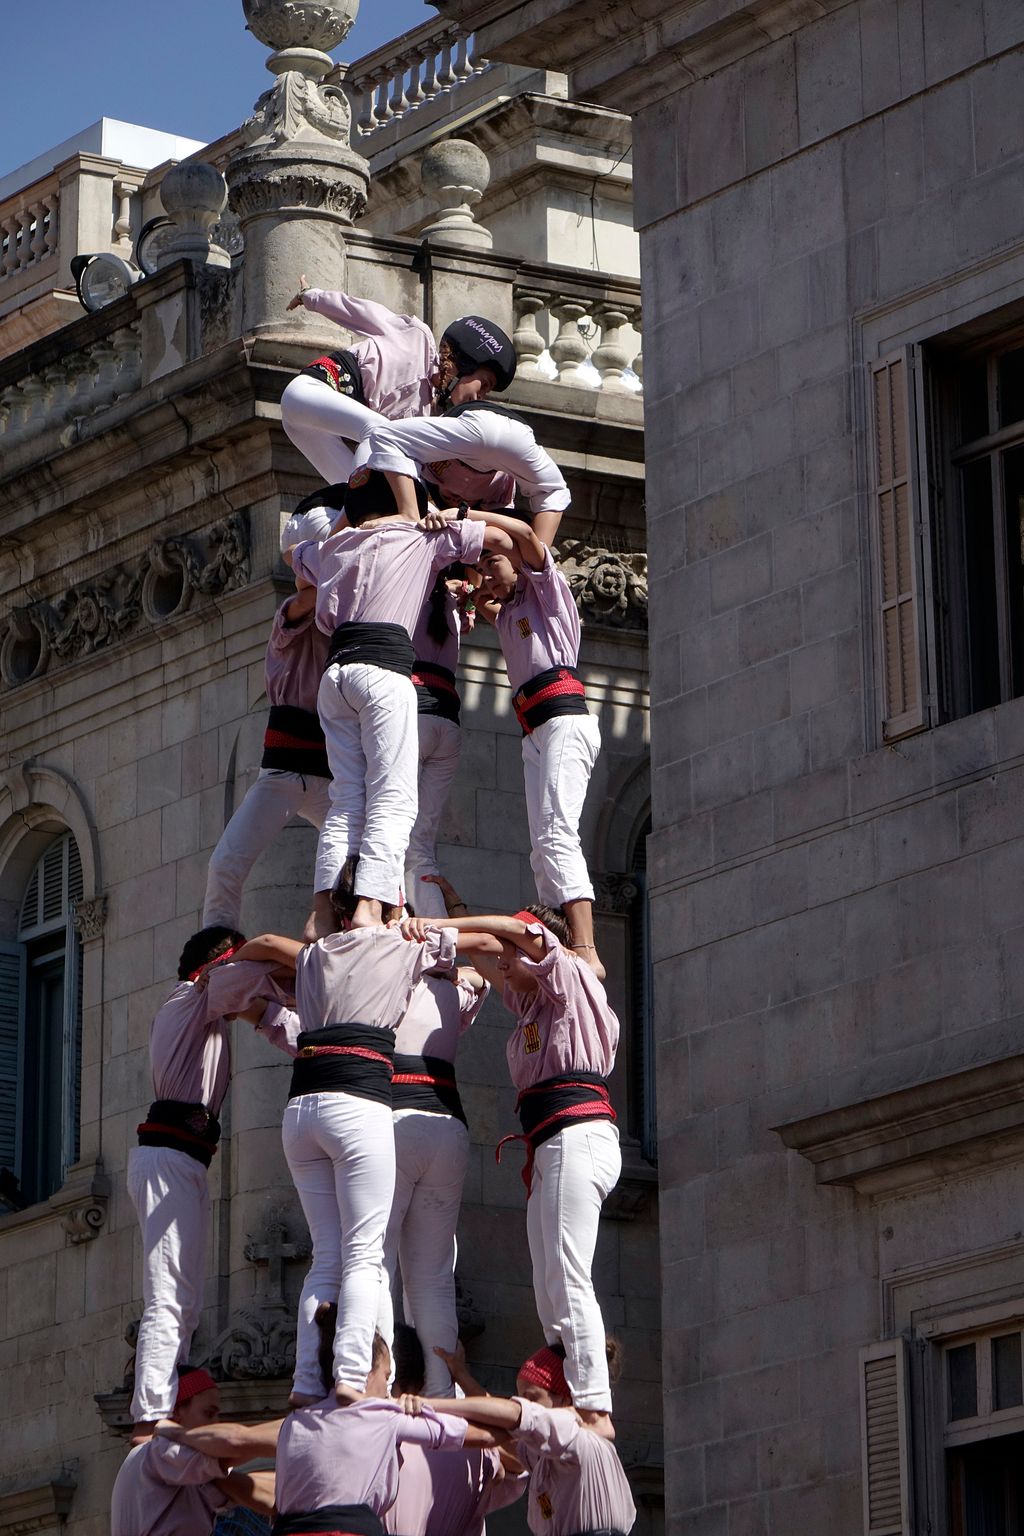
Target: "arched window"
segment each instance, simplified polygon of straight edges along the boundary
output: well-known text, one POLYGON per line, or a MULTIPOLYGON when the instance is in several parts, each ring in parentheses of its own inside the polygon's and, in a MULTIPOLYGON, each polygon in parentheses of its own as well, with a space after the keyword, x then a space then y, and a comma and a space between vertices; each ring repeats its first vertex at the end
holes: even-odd
POLYGON ((34 867, 21 905, 16 942, 0 942, 0 1207, 19 1208, 44 1200, 62 1185, 68 1169, 79 1156, 82 1002, 80 947, 71 919, 73 902, 84 894, 81 858, 74 837, 69 832, 50 842, 34 867))

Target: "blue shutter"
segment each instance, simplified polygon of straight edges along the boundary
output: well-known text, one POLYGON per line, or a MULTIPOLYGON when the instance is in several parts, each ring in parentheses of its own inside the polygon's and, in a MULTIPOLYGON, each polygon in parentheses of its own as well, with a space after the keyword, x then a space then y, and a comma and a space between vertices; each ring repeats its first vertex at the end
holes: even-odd
POLYGON ((25 954, 23 945, 0 941, 0 1165, 18 1173, 18 1119, 20 1076, 20 1042, 25 990, 25 954))

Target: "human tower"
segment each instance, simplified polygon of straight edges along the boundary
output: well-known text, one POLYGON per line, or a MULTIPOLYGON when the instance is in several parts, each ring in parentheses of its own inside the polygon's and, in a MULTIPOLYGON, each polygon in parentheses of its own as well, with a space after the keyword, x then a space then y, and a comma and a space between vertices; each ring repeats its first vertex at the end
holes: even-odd
POLYGON ((490 398, 513 382, 516 355, 507 334, 485 317, 464 316, 436 342, 423 322, 351 296, 306 286, 290 302, 330 317, 365 340, 312 361, 283 391, 284 429, 326 482, 285 524, 281 548, 297 588, 274 617, 265 660, 269 715, 261 771, 210 859, 202 928, 183 947, 176 988, 152 1021, 153 1101, 128 1162, 128 1187, 141 1227, 145 1303, 135 1359, 132 1447, 114 1485, 111 1536, 207 1536, 220 1510, 239 1505, 273 1517, 274 1536, 465 1536, 483 1531, 485 1514, 525 1493, 535 1536, 627 1536, 636 1514, 614 1443, 609 1362, 615 1359, 590 1276, 601 1208, 622 1167, 608 1087, 620 1030, 605 993, 578 824, 601 737, 577 670, 580 623, 550 546, 570 496, 561 473, 524 423, 490 398), (187 1361, 201 1309, 209 1213, 208 1177, 230 1074, 229 1023, 239 1016, 294 1060, 281 1134, 313 1245, 299 1304, 291 1411, 281 1421, 244 1427, 219 1421, 217 1383, 187 1361), (454 1277, 455 1233, 470 1143, 456 1076, 457 1043, 493 986, 515 1021, 506 1052, 525 1150, 527 1229, 542 1346, 520 1367, 515 1398, 492 1398, 471 1378, 458 1339, 454 1277), (459 763, 460 706, 456 675, 460 637, 481 616, 497 628, 519 723, 537 904, 513 914, 472 915, 438 869, 435 844, 448 790, 459 763), (237 931, 244 883, 259 854, 297 814, 320 830, 310 909, 302 939, 237 931), (396 1325, 391 1300, 400 1278, 406 1323, 396 1325), (273 1472, 240 1470, 259 1457, 274 1459, 273 1472), (530 510, 515 512, 517 487, 530 510))

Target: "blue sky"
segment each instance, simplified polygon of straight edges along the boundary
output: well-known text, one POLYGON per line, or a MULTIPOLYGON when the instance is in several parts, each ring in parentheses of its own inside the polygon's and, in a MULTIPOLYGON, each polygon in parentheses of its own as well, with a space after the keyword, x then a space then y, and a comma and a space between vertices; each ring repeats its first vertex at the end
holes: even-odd
MULTIPOLYGON (((272 81, 263 64, 268 51, 245 30, 241 0, 0 0, 0 40, 7 63, 0 100, 0 177, 104 116, 210 142, 238 124, 250 111, 256 98, 272 81)), ((355 59, 439 13, 421 0, 365 0, 348 39, 334 52, 338 61, 355 59)))

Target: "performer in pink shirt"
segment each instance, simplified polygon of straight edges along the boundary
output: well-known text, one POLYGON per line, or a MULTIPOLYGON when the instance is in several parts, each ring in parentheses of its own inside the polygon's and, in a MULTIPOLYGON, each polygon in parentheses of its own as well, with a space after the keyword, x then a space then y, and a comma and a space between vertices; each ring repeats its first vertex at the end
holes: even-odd
MULTIPOLYGON (((612 1442, 587 1427, 574 1407, 558 1351, 546 1347, 527 1359, 518 1372, 516 1397, 509 1399, 481 1396, 448 1401, 422 1400, 423 1408, 510 1433, 512 1450, 530 1475, 527 1519, 532 1536, 629 1536, 637 1515, 625 1473, 612 1442)), ((414 1413, 422 1403, 418 1398, 405 1398, 402 1405, 414 1413)))
POLYGON ((202 930, 187 941, 179 961, 179 983, 154 1018, 149 1039, 154 1101, 138 1130, 139 1144, 128 1155, 127 1184, 142 1232, 144 1309, 137 1342, 132 1410, 136 1440, 145 1439, 158 1419, 170 1413, 176 1399, 176 1365, 186 1357, 200 1316, 205 1275, 209 1201, 207 1173, 221 1135, 218 1116, 227 1091, 230 1074, 230 1018, 246 1017, 274 1044, 285 1050, 297 1034, 297 1017, 281 1005, 290 1001, 266 965, 228 963, 244 942, 242 934, 215 925, 202 930))
POLYGON ((416 317, 392 312, 385 306, 340 292, 308 287, 304 275, 288 309, 302 308, 322 315, 366 339, 355 346, 319 357, 286 386, 282 396, 282 423, 290 439, 329 484, 347 481, 354 465, 352 448, 377 421, 429 415, 437 404, 444 407, 479 398, 509 385, 515 370, 515 353, 509 338, 490 322, 473 315, 454 322, 444 331, 439 352, 429 327, 416 317))
POLYGON ((343 504, 348 524, 321 544, 299 544, 289 555, 296 574, 317 585, 316 622, 332 639, 317 702, 332 774, 330 810, 321 831, 315 877, 315 905, 306 932, 312 938, 330 930, 329 894, 346 857, 360 853, 354 927, 380 922, 382 905, 398 905, 406 850, 417 809, 418 742, 416 693, 411 679, 415 657, 410 636, 438 572, 456 561, 472 563, 485 548, 497 547, 500 531, 470 520, 441 520, 437 528, 401 511, 384 477, 365 470, 352 476, 343 504))
POLYGON ((494 1434, 459 1418, 443 1417, 428 1410, 415 1416, 404 1413, 399 1403, 386 1396, 391 1361, 385 1341, 376 1334, 373 1345, 373 1363, 358 1401, 342 1408, 331 1395, 280 1420, 262 1425, 221 1424, 188 1430, 162 1421, 157 1433, 206 1457, 240 1461, 259 1456, 276 1455, 276 1536, 384 1536, 380 1517, 395 1499, 398 1489, 401 1446, 413 1445, 457 1451, 464 1445, 494 1446, 494 1434))
POLYGON ((406 899, 419 916, 445 917, 445 907, 435 879, 440 874, 435 846, 451 783, 457 771, 461 749, 460 700, 456 679, 461 633, 461 617, 454 589, 460 585, 444 571, 439 572, 429 595, 416 620, 411 635, 415 658, 412 679, 416 689, 419 756, 418 812, 410 834, 405 863, 406 899))
MULTIPOLYGON (((274 1513, 274 1473, 225 1471, 221 1461, 156 1436, 132 1448, 117 1474, 112 1494, 110 1536, 208 1536, 219 1512, 240 1505, 265 1515, 274 1513)), ((219 1416, 219 1388, 207 1371, 179 1366, 173 1422, 186 1430, 215 1422, 219 1416)))
POLYGON ((294 972, 296 1007, 302 1028, 283 1127, 284 1149, 313 1242, 313 1255, 300 1298, 292 1404, 307 1404, 321 1397, 314 1318, 320 1304, 340 1300, 341 1320, 334 1347, 334 1377, 340 1399, 360 1393, 369 1368, 383 1273, 383 1241, 394 1195, 395 1145, 391 1107, 395 1031, 422 976, 433 970, 449 971, 454 963, 454 934, 437 928, 423 942, 410 946, 396 927, 350 928, 356 905, 357 860, 348 860, 333 894, 339 930, 308 946, 278 935, 265 935, 242 946, 241 959, 268 961, 294 972))
MULTIPOLYGON (((327 656, 328 639, 314 622, 315 586, 296 578, 298 592, 279 608, 272 626, 265 659, 265 689, 270 708, 260 774, 229 821, 210 858, 203 914, 204 924, 237 925, 240 919, 242 889, 255 861, 293 817, 299 816, 320 830, 329 808, 330 773, 324 736, 317 713, 317 695, 327 656)), ((282 540, 283 549, 311 539, 321 540, 330 533, 331 517, 321 507, 291 519, 282 540)))
MULTIPOLYGON (((384 1516, 384 1527, 389 1536, 485 1536, 485 1516, 514 1502, 527 1491, 527 1474, 507 1449, 471 1447, 438 1451, 411 1444, 403 1446, 397 1497, 384 1516)), ((404 1325, 396 1326, 394 1347, 395 1377, 392 1395, 400 1400, 407 1394, 424 1393, 424 1355, 415 1331, 404 1325)), ((463 1369, 457 1378, 469 1397, 486 1395, 465 1370, 465 1359, 460 1346, 445 1361, 459 1361, 463 1369)))
POLYGON ((388 1340, 393 1334, 391 1299, 400 1266, 406 1321, 414 1325, 427 1355, 427 1379, 431 1395, 446 1395, 452 1388, 447 1368, 431 1346, 454 1351, 458 1337, 454 1268, 456 1230, 469 1155, 469 1136, 456 1078, 455 1062, 460 1037, 474 1021, 489 989, 477 972, 462 968, 454 974, 424 976, 412 994, 396 1033, 392 1101, 396 1164, 395 1192, 385 1238, 384 1258, 387 1280, 381 1291, 380 1329, 388 1340))
MULTIPOLYGON (((611 1393, 605 1350, 605 1328, 591 1277, 601 1206, 621 1175, 621 1158, 607 1081, 614 1065, 620 1027, 596 974, 567 945, 569 935, 562 915, 540 907, 509 916, 476 916, 448 919, 448 927, 456 930, 459 952, 471 957, 482 974, 502 989, 502 1000, 518 1021, 505 1047, 511 1076, 519 1094, 517 1106, 526 1145, 527 1227, 538 1316, 548 1343, 560 1342, 567 1355, 566 1373, 576 1408, 592 1426, 610 1434, 611 1393)), ((401 925, 410 938, 421 939, 431 925, 409 918, 401 925)))

